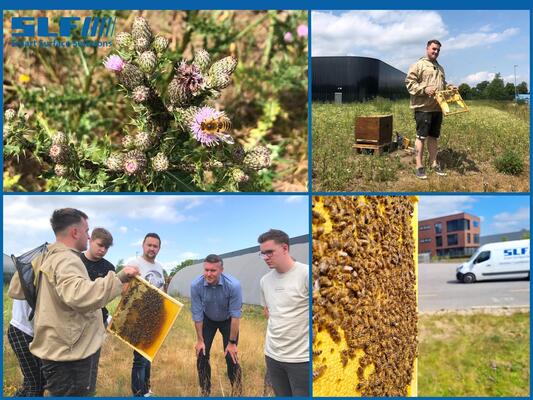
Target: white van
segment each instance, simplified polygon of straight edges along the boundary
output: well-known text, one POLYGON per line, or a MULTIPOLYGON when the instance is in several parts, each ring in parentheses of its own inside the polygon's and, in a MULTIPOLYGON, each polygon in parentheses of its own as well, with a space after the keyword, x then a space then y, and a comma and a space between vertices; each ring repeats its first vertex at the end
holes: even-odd
POLYGON ((508 279, 529 278, 530 270, 530 261, 529 240, 517 240, 504 242, 492 243, 481 246, 472 256, 468 261, 458 267, 456 275, 457 280, 466 283, 472 283, 476 281, 490 279, 508 279))

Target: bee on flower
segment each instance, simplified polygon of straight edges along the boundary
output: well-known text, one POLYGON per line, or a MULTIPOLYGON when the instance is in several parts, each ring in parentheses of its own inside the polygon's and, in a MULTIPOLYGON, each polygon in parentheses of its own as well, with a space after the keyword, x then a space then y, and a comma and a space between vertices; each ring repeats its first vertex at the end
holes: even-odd
POLYGON ((224 112, 220 112, 210 107, 202 107, 197 112, 192 119, 190 126, 194 138, 202 144, 209 147, 217 145, 222 142, 233 144, 234 142, 233 138, 228 134, 231 129, 231 122, 224 112))

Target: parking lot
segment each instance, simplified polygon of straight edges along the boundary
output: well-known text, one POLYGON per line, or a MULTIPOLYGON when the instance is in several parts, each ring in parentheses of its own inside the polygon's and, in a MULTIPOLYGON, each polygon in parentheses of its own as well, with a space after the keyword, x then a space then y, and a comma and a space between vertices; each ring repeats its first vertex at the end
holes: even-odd
POLYGON ((457 281, 455 276, 458 263, 436 263, 434 264, 419 264, 419 308, 421 312, 432 312, 442 310, 466 310, 474 308, 513 307, 529 307, 530 282, 526 280, 504 280, 482 281, 471 284, 464 284, 457 281))

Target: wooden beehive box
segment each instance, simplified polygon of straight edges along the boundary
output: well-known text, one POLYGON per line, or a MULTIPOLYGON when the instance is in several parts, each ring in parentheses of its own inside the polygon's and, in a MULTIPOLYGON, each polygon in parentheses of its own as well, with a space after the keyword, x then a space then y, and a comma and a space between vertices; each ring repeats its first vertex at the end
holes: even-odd
POLYGON ((355 122, 355 137, 356 143, 364 143, 380 145, 392 143, 393 115, 380 115, 378 116, 366 116, 356 117, 355 122))

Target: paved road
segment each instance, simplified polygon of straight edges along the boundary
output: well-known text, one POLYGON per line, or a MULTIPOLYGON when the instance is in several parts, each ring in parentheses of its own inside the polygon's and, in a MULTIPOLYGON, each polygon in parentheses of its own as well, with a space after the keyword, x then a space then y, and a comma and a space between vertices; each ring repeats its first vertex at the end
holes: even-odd
POLYGON ((463 284, 458 282, 455 277, 456 268, 458 264, 449 263, 441 264, 419 264, 419 308, 421 312, 444 310, 460 310, 482 307, 519 306, 529 307, 530 282, 525 280, 512 280, 482 281, 471 284, 463 284))

